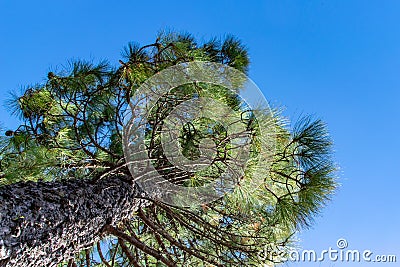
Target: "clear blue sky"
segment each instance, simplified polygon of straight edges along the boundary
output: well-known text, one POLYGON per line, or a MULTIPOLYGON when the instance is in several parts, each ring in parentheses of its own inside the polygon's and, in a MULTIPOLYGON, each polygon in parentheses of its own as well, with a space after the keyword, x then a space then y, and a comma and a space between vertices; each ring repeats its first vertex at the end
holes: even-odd
MULTIPOLYGON (((130 41, 137 41, 144 44, 154 41, 156 33, 163 28, 189 32, 200 38, 206 39, 231 33, 242 39, 249 49, 252 63, 250 75, 273 105, 286 107, 285 114, 295 119, 302 114, 316 114, 327 122, 335 144, 335 158, 341 167, 340 180, 342 186, 329 205, 316 220, 313 228, 301 234, 301 246, 319 251, 336 246, 336 240, 342 237, 346 238, 351 249, 370 249, 376 254, 396 254, 400 263, 400 190, 400 120, 400 1, 193 1, 72 1, 34 1, 0 0, 0 102, 6 101, 8 91, 18 89, 26 85, 43 81, 49 70, 73 58, 94 59, 106 59, 116 64, 123 46, 130 41)), ((1 120, 4 127, 16 126, 16 119, 7 115, 7 110, 1 107, 1 120)), ((292 264, 289 266, 354 266, 349 264, 325 262, 321 264, 292 264)), ((368 266, 395 266, 399 264, 370 264, 368 266)))

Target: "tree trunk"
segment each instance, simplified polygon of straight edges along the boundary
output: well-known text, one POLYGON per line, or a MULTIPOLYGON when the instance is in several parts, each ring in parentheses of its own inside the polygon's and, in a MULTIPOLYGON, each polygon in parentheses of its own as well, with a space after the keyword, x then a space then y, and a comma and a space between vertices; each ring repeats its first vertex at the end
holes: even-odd
POLYGON ((0 188, 0 266, 53 266, 62 261, 71 258, 83 249, 88 247, 101 238, 103 226, 108 225, 114 225, 123 219, 128 218, 133 211, 137 210, 141 202, 138 198, 140 191, 137 187, 128 182, 120 176, 102 179, 94 183, 89 180, 73 180, 57 182, 27 182, 8 185, 0 188))

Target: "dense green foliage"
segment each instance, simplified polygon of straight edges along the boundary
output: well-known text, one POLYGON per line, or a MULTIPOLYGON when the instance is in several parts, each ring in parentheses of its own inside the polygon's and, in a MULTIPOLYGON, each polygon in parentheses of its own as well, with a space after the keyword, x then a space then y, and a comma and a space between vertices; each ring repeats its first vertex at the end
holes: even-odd
MULTIPOLYGON (((266 247, 288 249, 293 240, 293 235, 301 226, 308 226, 314 216, 328 200, 336 186, 334 176, 335 167, 331 158, 331 144, 324 122, 307 117, 301 120, 291 129, 285 119, 277 111, 256 118, 250 113, 241 121, 252 134, 252 154, 244 175, 232 191, 219 199, 196 208, 173 207, 150 199, 147 205, 132 214, 131 219, 123 222, 112 232, 113 237, 107 237, 90 251, 76 257, 84 264, 90 261, 92 266, 163 266, 169 262, 179 266, 258 266, 262 262, 279 261, 279 257, 268 255, 269 259, 263 260, 258 255, 266 247), (267 123, 273 132, 275 150, 273 155, 262 154, 262 146, 269 145, 271 140, 262 140, 259 133, 261 120, 267 123), (268 160, 268 167, 264 168, 259 163, 268 160), (153 250, 142 249, 138 244, 153 250), (104 256, 101 250, 107 250, 104 256)), ((7 131, 1 142, 0 160, 1 184, 32 180, 52 181, 66 179, 100 179, 105 176, 119 173, 130 175, 125 163, 122 144, 123 115, 135 90, 147 79, 165 68, 180 63, 196 60, 222 63, 244 72, 248 70, 249 58, 245 48, 236 38, 228 37, 221 41, 216 39, 203 43, 197 43, 191 35, 170 33, 159 36, 154 44, 143 46, 131 44, 124 50, 125 61, 121 61, 117 69, 104 62, 94 64, 82 61, 73 62, 70 67, 59 73, 50 72, 46 83, 30 87, 21 96, 17 96, 12 102, 13 111, 23 122, 18 129, 7 131)), ((214 138, 218 148, 218 159, 215 166, 197 174, 182 174, 163 157, 158 132, 162 121, 171 109, 186 99, 201 96, 215 98, 236 110, 243 111, 240 97, 215 86, 197 84, 188 85, 171 92, 158 106, 151 118, 147 137, 149 154, 159 169, 171 167, 167 172, 159 171, 171 181, 187 186, 195 186, 219 176, 227 151, 231 149, 224 128, 207 119, 200 119, 183 129, 180 141, 185 156, 192 159, 198 157, 198 146, 202 138, 214 138)))

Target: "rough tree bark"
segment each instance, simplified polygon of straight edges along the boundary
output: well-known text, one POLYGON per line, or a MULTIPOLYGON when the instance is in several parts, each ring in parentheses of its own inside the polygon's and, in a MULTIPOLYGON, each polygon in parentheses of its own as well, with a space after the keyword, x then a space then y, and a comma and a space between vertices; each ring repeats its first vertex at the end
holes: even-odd
POLYGON ((139 198, 140 190, 122 177, 118 176, 102 179, 94 183, 89 180, 73 180, 57 182, 26 182, 0 187, 0 266, 54 266, 58 263, 71 257, 76 253, 90 246, 101 237, 103 226, 114 225, 123 219, 128 218, 133 211, 137 210, 141 202, 139 198))

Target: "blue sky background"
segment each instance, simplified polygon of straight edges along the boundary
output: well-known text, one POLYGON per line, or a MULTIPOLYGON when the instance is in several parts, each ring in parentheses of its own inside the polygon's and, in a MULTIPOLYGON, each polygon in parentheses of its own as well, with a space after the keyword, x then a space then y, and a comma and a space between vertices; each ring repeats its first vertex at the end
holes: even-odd
MULTIPOLYGON (((44 81, 48 71, 74 58, 99 60, 106 59, 117 65, 121 50, 130 41, 137 41, 144 45, 154 41, 156 33, 163 28, 190 32, 202 40, 231 33, 240 38, 249 49, 252 63, 249 76, 256 82, 272 105, 286 107, 285 114, 294 119, 303 114, 315 114, 327 122, 335 145, 335 158, 341 167, 340 178, 341 187, 329 205, 315 221, 314 227, 301 233, 301 246, 318 251, 331 247, 335 248, 337 239, 346 237, 350 249, 371 249, 375 254, 396 254, 400 263, 400 176, 398 170, 400 166, 400 1, 207 1, 95 1, 12 1, 0 0, 0 100, 3 104, 8 96, 8 92, 33 83, 44 81)), ((290 266, 395 266, 399 264, 388 264, 367 263, 353 264, 327 261, 322 263, 290 264, 290 266)), ((7 129, 17 125, 16 119, 9 116, 5 108, 1 107, 1 122, 7 129)))

